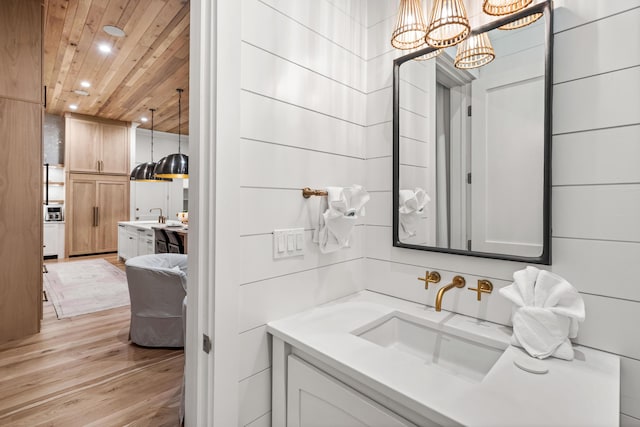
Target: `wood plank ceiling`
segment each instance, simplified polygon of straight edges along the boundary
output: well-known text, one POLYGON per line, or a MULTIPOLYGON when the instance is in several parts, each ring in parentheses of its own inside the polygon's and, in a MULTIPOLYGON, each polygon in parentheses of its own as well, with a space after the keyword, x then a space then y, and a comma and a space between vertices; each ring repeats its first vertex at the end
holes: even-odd
MULTIPOLYGON (((124 121, 140 122, 141 117, 150 117, 149 108, 156 108, 154 129, 174 133, 178 133, 178 99, 177 88, 183 88, 181 130, 182 134, 188 134, 189 110, 189 0, 45 0, 44 73, 44 83, 47 88, 47 113, 59 115, 71 110, 70 105, 78 105, 77 113, 124 121), (102 29, 107 24, 123 29, 126 35, 120 38, 109 35, 102 29), (111 46, 111 53, 104 53, 98 49, 100 44, 111 46), (88 96, 77 95, 74 90, 88 91, 88 96), (80 86, 85 81, 92 85, 87 88, 80 86)), ((140 124, 144 128, 150 128, 150 122, 140 124)))

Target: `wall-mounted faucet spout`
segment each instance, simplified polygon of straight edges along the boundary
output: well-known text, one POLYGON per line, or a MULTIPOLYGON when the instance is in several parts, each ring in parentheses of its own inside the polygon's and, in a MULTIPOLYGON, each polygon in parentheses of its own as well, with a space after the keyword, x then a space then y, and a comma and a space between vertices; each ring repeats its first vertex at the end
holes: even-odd
POLYGON ((437 312, 441 311, 442 300, 445 292, 453 288, 464 288, 466 283, 465 279, 461 276, 454 276, 452 283, 449 284, 439 289, 436 298, 436 305, 435 309, 437 312))

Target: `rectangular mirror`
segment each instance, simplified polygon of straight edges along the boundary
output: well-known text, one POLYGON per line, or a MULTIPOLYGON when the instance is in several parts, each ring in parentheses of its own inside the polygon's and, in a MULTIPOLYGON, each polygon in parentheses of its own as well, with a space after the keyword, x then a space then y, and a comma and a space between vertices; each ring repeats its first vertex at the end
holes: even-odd
POLYGON ((551 12, 549 2, 543 2, 474 30, 472 36, 486 33, 495 53, 493 61, 477 68, 463 69, 455 67, 457 47, 446 49, 433 59, 421 60, 434 49, 428 48, 394 60, 394 113, 393 117, 394 167, 394 246, 424 250, 544 264, 550 264, 550 169, 552 49, 551 12), (530 25, 508 30, 499 28, 536 13, 543 15, 530 25))

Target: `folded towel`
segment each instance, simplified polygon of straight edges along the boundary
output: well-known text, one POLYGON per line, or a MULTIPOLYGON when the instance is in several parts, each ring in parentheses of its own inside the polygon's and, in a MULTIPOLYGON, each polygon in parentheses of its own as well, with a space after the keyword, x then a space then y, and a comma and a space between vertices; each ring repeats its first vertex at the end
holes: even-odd
POLYGON ((364 206, 368 201, 370 197, 368 193, 362 186, 354 184, 352 187, 327 187, 327 197, 322 199, 320 203, 320 215, 318 221, 318 225, 313 236, 313 241, 319 244, 321 253, 330 253, 349 246, 349 237, 352 229, 358 217, 366 215, 364 206))
POLYGON ((399 238, 404 239, 415 236, 418 222, 422 217, 426 205, 430 200, 430 198, 422 188, 417 187, 413 190, 407 189, 403 189, 399 191, 399 238))
POLYGON ((500 294, 515 304, 512 317, 513 329, 512 344, 522 347, 532 356, 542 359, 551 356, 569 360, 573 359, 574 353, 569 338, 576 338, 578 330, 578 322, 584 321, 585 317, 584 302, 576 289, 563 278, 550 272, 530 266, 514 273, 514 284, 500 289, 500 294))

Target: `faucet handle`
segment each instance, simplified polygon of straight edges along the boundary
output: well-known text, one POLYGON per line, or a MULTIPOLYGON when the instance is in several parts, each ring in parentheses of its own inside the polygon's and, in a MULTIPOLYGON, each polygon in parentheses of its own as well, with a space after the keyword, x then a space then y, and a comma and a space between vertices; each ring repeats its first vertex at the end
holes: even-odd
POLYGON ((478 285, 477 288, 468 288, 469 290, 477 292, 477 301, 481 301, 481 297, 482 293, 491 293, 493 289, 493 287, 492 283, 488 280, 485 279, 481 279, 477 281, 478 285))
POLYGON ((425 283, 425 289, 429 289, 428 288, 429 283, 436 283, 440 282, 441 278, 440 274, 436 271, 428 272, 430 271, 425 271, 425 277, 418 277, 418 280, 426 282, 425 283))

